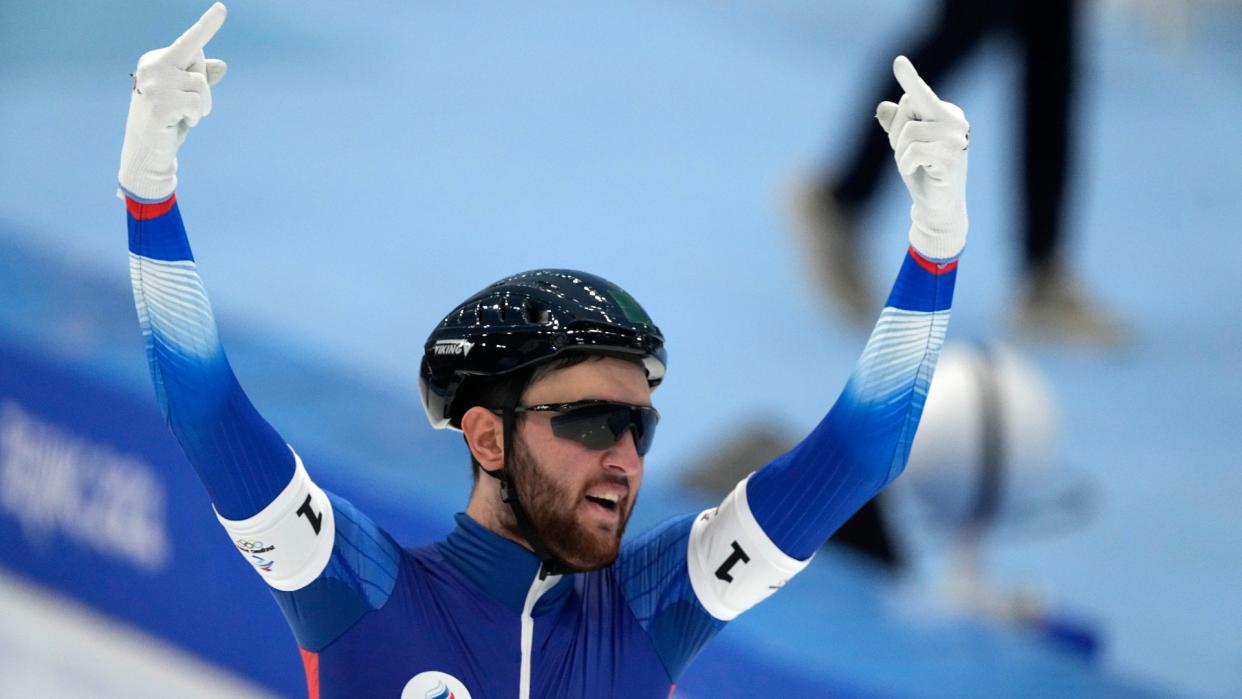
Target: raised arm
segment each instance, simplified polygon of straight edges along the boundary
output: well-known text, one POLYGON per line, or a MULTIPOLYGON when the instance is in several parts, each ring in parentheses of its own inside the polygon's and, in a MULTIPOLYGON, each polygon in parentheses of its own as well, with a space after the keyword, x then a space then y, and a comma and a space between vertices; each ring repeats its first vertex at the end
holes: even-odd
POLYGON ((211 87, 225 72, 224 62, 203 58, 203 46, 224 22, 225 8, 218 3, 169 47, 144 54, 137 67, 118 180, 127 204, 131 280, 152 378, 161 410, 206 487, 219 516, 232 520, 248 519, 275 500, 295 475, 295 456, 276 432, 262 419, 241 390, 220 344, 214 317, 192 255, 175 197, 177 151, 190 129, 211 112, 211 87))
POLYGON ((817 427, 800 444, 742 482, 718 509, 700 516, 690 536, 690 573, 698 597, 715 618, 730 619, 767 596, 804 567, 810 556, 847 519, 904 469, 948 322, 958 258, 965 243, 967 227, 965 184, 969 125, 958 107, 937 98, 904 56, 894 62, 894 74, 906 92, 899 104, 884 102, 877 108, 877 119, 888 134, 901 175, 912 195, 910 247, 883 312, 844 391, 817 427))
POLYGON ((127 206, 131 280, 151 374, 162 413, 208 491, 217 516, 240 552, 273 589, 303 649, 318 650, 368 609, 378 608, 387 598, 395 582, 398 546, 347 502, 323 492, 309 477, 297 454, 259 414, 239 385, 221 345, 212 311, 197 271, 175 196, 178 149, 189 130, 211 111, 211 87, 225 74, 224 62, 203 58, 203 46, 225 21, 225 7, 217 2, 171 46, 144 54, 136 71, 119 176, 120 189, 127 206), (323 614, 325 607, 340 613, 323 614))

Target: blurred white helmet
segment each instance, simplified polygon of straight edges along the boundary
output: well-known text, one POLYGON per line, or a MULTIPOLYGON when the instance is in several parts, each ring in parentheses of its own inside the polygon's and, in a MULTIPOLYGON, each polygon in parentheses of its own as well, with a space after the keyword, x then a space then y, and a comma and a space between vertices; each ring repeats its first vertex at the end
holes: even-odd
POLYGON ((903 481, 932 523, 947 529, 1026 529, 1068 514, 1081 516, 1091 494, 1086 481, 1071 472, 1061 455, 1063 418, 1051 387, 1035 368, 1010 347, 951 343, 943 347, 903 481))

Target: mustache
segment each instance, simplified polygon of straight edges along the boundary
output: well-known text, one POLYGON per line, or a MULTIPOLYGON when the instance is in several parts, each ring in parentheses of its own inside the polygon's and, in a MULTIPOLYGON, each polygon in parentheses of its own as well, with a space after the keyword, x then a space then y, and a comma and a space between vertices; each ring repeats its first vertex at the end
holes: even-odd
POLYGON ((633 489, 630 484, 630 480, 624 476, 620 475, 607 475, 593 479, 582 488, 584 494, 596 486, 608 484, 620 486, 625 488, 627 499, 632 493, 633 489))

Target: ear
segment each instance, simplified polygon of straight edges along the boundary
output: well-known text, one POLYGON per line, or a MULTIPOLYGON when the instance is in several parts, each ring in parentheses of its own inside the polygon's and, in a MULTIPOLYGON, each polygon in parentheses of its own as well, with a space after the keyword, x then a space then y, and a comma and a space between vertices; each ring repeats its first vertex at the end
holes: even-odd
POLYGON ((460 421, 462 430, 472 454, 484 469, 492 471, 502 468, 504 463, 503 423, 501 418, 490 410, 481 406, 474 406, 465 412, 460 421))

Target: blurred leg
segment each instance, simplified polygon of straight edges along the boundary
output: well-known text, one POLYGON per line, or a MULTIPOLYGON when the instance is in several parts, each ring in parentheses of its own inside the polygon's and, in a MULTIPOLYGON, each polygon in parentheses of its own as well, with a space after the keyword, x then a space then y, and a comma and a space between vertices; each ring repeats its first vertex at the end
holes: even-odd
POLYGON ((1027 269, 1043 267, 1055 260, 1062 237, 1064 194, 1073 135, 1072 111, 1077 71, 1076 0, 1024 0, 1016 15, 1016 32, 1024 55, 1023 128, 1022 156, 1024 165, 1025 211, 1024 250, 1027 269))
POLYGON ((902 94, 892 75, 891 62, 896 55, 904 53, 912 62, 926 82, 934 87, 942 85, 943 79, 961 59, 976 48, 986 33, 996 28, 1001 18, 997 0, 942 0, 937 20, 924 35, 902 43, 885 54, 877 90, 872 99, 865 103, 867 112, 858 118, 853 147, 845 168, 841 170, 832 193, 839 204, 852 211, 859 211, 873 196, 882 173, 892 169, 892 157, 886 135, 875 124, 873 118, 875 105, 884 100, 897 101, 902 94))
POLYGON ((1077 0, 1023 0, 1015 15, 1015 30, 1024 55, 1023 132, 1023 180, 1025 197, 1024 246, 1025 288, 1018 310, 1019 330, 1033 339, 1096 347, 1116 347, 1127 343, 1131 334, 1124 320, 1093 299, 1093 295, 1075 278, 1064 250, 1064 197, 1073 142, 1073 110, 1077 72, 1077 0))

